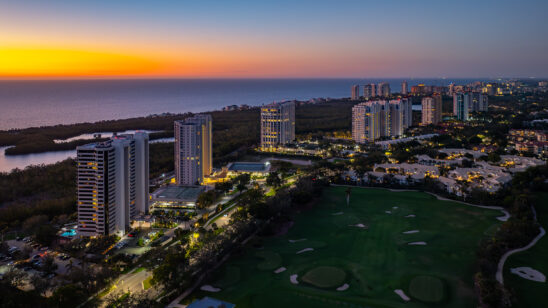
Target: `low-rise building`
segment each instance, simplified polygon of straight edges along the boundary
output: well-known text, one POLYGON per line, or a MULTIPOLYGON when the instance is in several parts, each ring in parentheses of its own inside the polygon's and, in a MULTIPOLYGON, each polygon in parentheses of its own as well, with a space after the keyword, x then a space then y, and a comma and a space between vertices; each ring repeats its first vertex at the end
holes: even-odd
POLYGON ((252 175, 261 176, 266 174, 270 172, 271 165, 268 161, 266 162, 235 162, 228 164, 226 168, 229 176, 234 176, 243 173, 249 173, 252 175))
POLYGON ((162 209, 166 210, 175 209, 185 209, 194 210, 196 206, 196 201, 199 195, 205 190, 205 186, 184 186, 170 185, 168 186, 162 187, 151 193, 150 197, 151 207, 154 209, 162 209))

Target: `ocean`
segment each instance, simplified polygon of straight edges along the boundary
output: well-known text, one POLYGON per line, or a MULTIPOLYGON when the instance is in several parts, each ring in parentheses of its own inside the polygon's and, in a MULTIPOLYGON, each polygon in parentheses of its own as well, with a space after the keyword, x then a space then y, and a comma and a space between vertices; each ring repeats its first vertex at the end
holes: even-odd
MULTIPOLYGON (((389 82, 393 92, 400 92, 402 79, 163 79, 107 80, 0 80, 0 130, 16 129, 34 127, 128 118, 165 113, 201 112, 205 111, 220 110, 223 106, 244 104, 255 106, 288 99, 306 100, 319 97, 330 98, 349 97, 351 85, 359 84, 377 83, 383 81, 389 82)), ((461 85, 475 80, 469 79, 407 79, 409 87, 421 83, 432 85, 447 85, 452 82, 461 85)))

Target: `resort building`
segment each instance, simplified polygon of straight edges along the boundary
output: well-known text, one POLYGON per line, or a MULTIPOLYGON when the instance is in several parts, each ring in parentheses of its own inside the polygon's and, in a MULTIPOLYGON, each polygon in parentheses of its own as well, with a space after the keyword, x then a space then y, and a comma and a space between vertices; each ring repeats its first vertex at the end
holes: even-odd
POLYGON ((227 174, 229 177, 238 175, 244 173, 248 173, 254 176, 263 176, 269 173, 272 165, 268 161, 263 163, 261 162, 236 162, 230 163, 226 166, 227 174))
POLYGON ((148 135, 144 133, 138 133, 134 135, 115 135, 108 141, 89 144, 77 147, 77 181, 78 215, 78 234, 85 236, 91 236, 108 235, 117 233, 124 234, 128 229, 132 218, 139 214, 148 212, 148 135))
POLYGON ((295 103, 290 101, 288 102, 274 103, 261 107, 261 136, 260 134, 261 141, 261 150, 266 151, 273 151, 278 147, 294 141, 295 139, 295 103))
POLYGON ((210 175, 212 171, 212 119, 210 114, 200 114, 174 123, 175 139, 175 173, 176 183, 180 185, 195 185, 204 183, 204 177, 210 175))
POLYGON ((150 194, 151 202, 151 207, 155 210, 170 210, 177 209, 175 210, 185 209, 194 210, 196 206, 197 197, 205 190, 205 186, 184 186, 171 185, 162 187, 150 194))

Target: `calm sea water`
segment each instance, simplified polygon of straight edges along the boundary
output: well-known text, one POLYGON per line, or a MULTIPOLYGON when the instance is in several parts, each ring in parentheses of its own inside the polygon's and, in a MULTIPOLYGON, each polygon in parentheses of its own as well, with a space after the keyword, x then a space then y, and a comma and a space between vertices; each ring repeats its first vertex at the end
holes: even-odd
MULTIPOLYGON (((402 79, 217 79, 171 79, 169 80, 60 80, 38 81, 34 80, 0 81, 0 130, 106 120, 128 118, 168 112, 172 113, 199 112, 220 109, 224 106, 246 104, 255 106, 277 101, 289 99, 307 100, 312 98, 325 97, 337 98, 350 96, 350 87, 354 84, 364 84, 373 82, 388 81, 393 91, 400 91, 402 79)), ((452 82, 460 84, 472 81, 461 79, 408 79, 409 86, 421 83, 437 85, 446 85, 452 82)))

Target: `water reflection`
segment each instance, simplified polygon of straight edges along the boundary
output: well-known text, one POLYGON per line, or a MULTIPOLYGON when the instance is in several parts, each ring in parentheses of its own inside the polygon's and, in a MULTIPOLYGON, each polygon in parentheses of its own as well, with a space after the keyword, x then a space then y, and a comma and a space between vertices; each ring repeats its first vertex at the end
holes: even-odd
MULTIPOLYGON (((29 165, 52 164, 62 161, 70 157, 75 158, 76 156, 76 150, 56 151, 40 153, 17 155, 5 155, 5 150, 13 146, 0 147, 0 172, 9 172, 16 168, 23 169, 29 165)), ((174 136, 169 138, 164 138, 152 140, 149 143, 163 143, 174 142, 174 136)))
POLYGON ((5 155, 5 150, 11 146, 6 146, 4 147, 0 147, 0 172, 9 172, 16 168, 23 169, 28 166, 32 165, 49 164, 53 164, 64 160, 70 157, 76 157, 76 150, 61 151, 38 153, 33 154, 15 155, 5 155))
MULTIPOLYGON (((114 133, 112 132, 97 132, 93 133, 89 133, 83 134, 65 139, 54 139, 53 141, 56 143, 64 143, 73 141, 78 140, 89 140, 97 138, 108 138, 112 137, 114 133)), ((117 134, 133 134, 138 131, 141 132, 151 133, 164 132, 159 130, 152 131, 154 130, 128 130, 121 132, 117 132, 117 134)))

